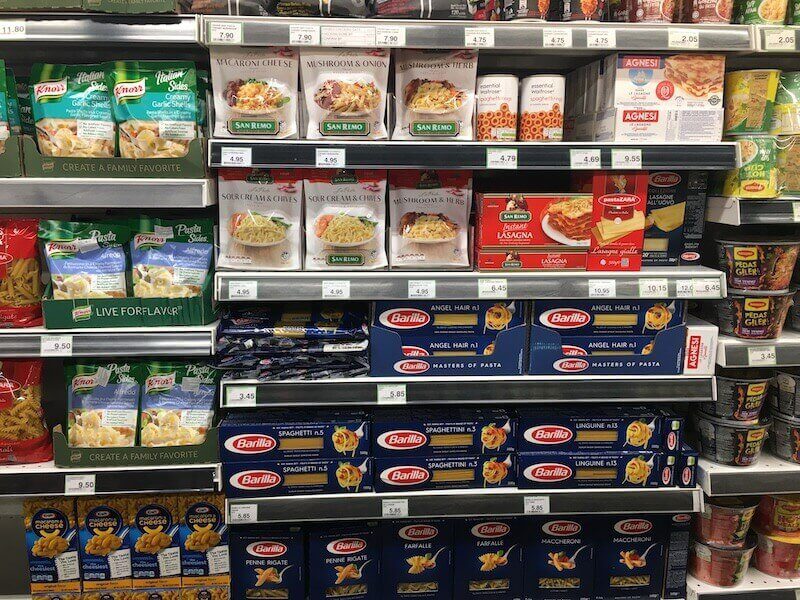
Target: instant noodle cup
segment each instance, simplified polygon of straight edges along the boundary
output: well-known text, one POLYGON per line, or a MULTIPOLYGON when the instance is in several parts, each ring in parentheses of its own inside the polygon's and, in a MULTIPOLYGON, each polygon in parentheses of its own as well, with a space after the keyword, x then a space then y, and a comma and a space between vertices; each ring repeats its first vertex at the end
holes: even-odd
POLYGON ((684 0, 679 3, 683 13, 682 18, 676 20, 680 22, 703 23, 731 23, 733 8, 733 0, 691 0, 684 0))
POLYGON ((477 140, 506 141, 514 141, 517 137, 517 118, 519 83, 518 79, 515 75, 494 74, 477 77, 476 99, 477 115, 476 120, 477 140))
POLYGON ((777 370, 775 378, 772 385, 773 389, 769 397, 770 406, 773 411, 796 418, 800 418, 800 368, 796 367, 790 368, 782 368, 777 370))
POLYGON ((776 95, 770 132, 777 135, 787 135, 800 133, 800 72, 788 72, 784 71, 781 74, 776 95))
POLYGON ((520 87, 520 111, 519 140, 524 141, 561 141, 563 137, 565 90, 565 77, 561 75, 542 75, 529 76, 522 80, 520 87))
POLYGON ((793 301, 794 292, 790 290, 775 292, 729 292, 727 298, 717 301, 717 309, 718 325, 721 333, 732 335, 739 338, 756 340, 777 338, 781 335, 786 316, 793 301))
POLYGON ((796 195, 800 194, 800 136, 795 135, 777 137, 777 152, 776 156, 778 172, 778 185, 781 195, 796 195))
POLYGON ((734 9, 734 21, 743 24, 759 24, 782 25, 785 19, 787 10, 787 0, 735 0, 734 9))
POLYGON ((749 566, 755 548, 756 540, 750 536, 743 548, 720 548, 695 540, 690 543, 688 571, 691 575, 703 582, 720 587, 730 587, 740 584, 749 566))
POLYGON ((744 136, 737 139, 741 161, 741 166, 727 172, 722 187, 722 195, 745 198, 773 198, 778 196, 777 147, 777 139, 773 136, 744 136))
POLYGON ((800 534, 800 494, 788 494, 786 495, 766 495, 762 497, 756 510, 756 514, 754 518, 754 525, 760 531, 772 534, 800 534))
POLYGON ((716 376, 717 394, 717 402, 706 402, 701 404, 701 410, 711 415, 721 418, 744 422, 752 422, 757 421, 768 394, 773 375, 772 371, 768 369, 718 369, 716 376))
POLYGON ((695 516, 693 523, 695 537, 704 543, 720 547, 733 548, 741 548, 745 546, 747 533, 758 503, 758 498, 748 497, 737 497, 708 498, 705 502, 703 512, 695 516))
POLYGON ((764 573, 780 578, 795 578, 800 577, 800 536, 794 535, 777 535, 762 532, 756 529, 757 540, 753 561, 755 568, 764 573))
POLYGON ((773 112, 780 75, 780 71, 776 69, 752 69, 754 70, 733 71, 726 73, 724 87, 724 131, 725 135, 736 135, 758 133, 768 133, 772 124, 773 112))
POLYGON ((719 266, 726 274, 728 287, 737 290, 779 291, 789 289, 793 271, 800 249, 800 243, 794 238, 783 237, 770 239, 764 237, 739 235, 717 239, 719 266))
POLYGON ((747 466, 756 463, 764 444, 771 421, 770 417, 763 417, 756 423, 744 423, 715 417, 697 410, 694 415, 694 420, 700 443, 699 451, 701 455, 717 463, 736 466, 747 466))
POLYGON ((770 446, 773 454, 781 459, 800 464, 800 419, 778 413, 773 411, 772 416, 773 421, 770 436, 770 446))

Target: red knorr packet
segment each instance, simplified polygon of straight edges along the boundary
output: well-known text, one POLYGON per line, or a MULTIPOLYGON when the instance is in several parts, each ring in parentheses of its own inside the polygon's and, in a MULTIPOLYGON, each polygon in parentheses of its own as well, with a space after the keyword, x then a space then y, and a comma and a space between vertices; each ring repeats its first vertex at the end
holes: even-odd
POLYGON ((0 328, 31 327, 42 325, 41 299, 42 291, 37 241, 38 219, 5 219, 0 219, 0 328))
POLYGON ((41 403, 42 387, 42 360, 2 360, 0 364, 0 464, 43 462, 52 459, 52 444, 45 422, 41 403))

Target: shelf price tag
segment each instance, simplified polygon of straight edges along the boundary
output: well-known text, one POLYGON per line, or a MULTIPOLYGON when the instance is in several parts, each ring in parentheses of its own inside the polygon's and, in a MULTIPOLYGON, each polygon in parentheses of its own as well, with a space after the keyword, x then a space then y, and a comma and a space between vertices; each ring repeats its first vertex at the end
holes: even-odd
POLYGON ((487 148, 486 153, 486 169, 517 169, 518 165, 518 150, 515 148, 487 148))
POLYGON ((251 280, 245 281, 230 281, 228 284, 228 300, 240 300, 257 299, 257 281, 251 280))
POLYGON ((392 518, 405 518, 409 516, 408 499, 382 499, 382 516, 392 518))
POLYGON ((464 45, 470 48, 494 47, 495 43, 494 34, 494 29, 490 27, 483 27, 479 28, 473 27, 465 28, 464 33, 465 38, 464 45))
POLYGON ((258 519, 258 508, 257 504, 232 504, 229 508, 229 516, 231 523, 255 523, 258 519))
POLYGON ((694 285, 693 280, 689 279, 683 280, 676 280, 676 298, 689 298, 693 297, 694 293, 694 285))
POLYGON ((642 154, 641 149, 612 149, 611 153, 612 157, 611 169, 634 170, 642 169, 642 154))
POLYGON ((252 164, 252 148, 246 147, 221 147, 221 153, 220 164, 224 167, 250 167, 252 164))
POLYGON ((256 406, 257 392, 256 386, 244 386, 237 385, 225 387, 226 393, 226 407, 251 407, 256 406))
POLYGON ((435 299, 436 295, 436 280, 408 280, 408 299, 435 299))
POLYGON ((347 25, 345 26, 321 26, 321 45, 328 47, 346 47, 369 48, 376 46, 375 26, 355 25, 347 25))
POLYGON ((317 25, 294 24, 289 26, 289 42, 291 46, 310 45, 319 45, 320 41, 320 27, 317 25))
POLYGON ((524 515, 548 514, 550 511, 550 500, 549 496, 524 496, 524 515))
POLYGON ((668 33, 668 48, 689 49, 698 49, 699 47, 700 35, 698 31, 687 29, 675 29, 669 28, 668 33))
POLYGON ((40 356, 45 357, 64 357, 72 356, 73 352, 73 335, 42 335, 40 339, 40 356))
POLYGON ((317 148, 316 150, 315 163, 317 168, 344 168, 346 164, 346 152, 344 148, 317 148))
POLYGON ((377 402, 379 405, 396 404, 407 404, 407 392, 405 384, 377 384, 377 402))
POLYGON ((574 170, 589 169, 598 169, 602 168, 601 151, 600 149, 570 149, 570 168, 574 170))
POLYGON ((586 35, 587 37, 587 48, 616 48, 616 31, 613 29, 587 29, 586 35))
POLYGON ((384 25, 379 25, 375 27, 376 35, 376 45, 379 47, 404 47, 406 44, 406 30, 404 26, 384 25))
POLYGON ((238 45, 242 44, 242 24, 235 22, 211 22, 208 29, 209 37, 209 42, 213 44, 227 44, 238 45))
POLYGON ((555 48, 564 49, 572 47, 572 29, 566 28, 543 28, 543 48, 555 48))
POLYGON ((766 29, 764 32, 764 49, 775 51, 787 50, 791 51, 795 50, 796 44, 796 31, 786 28, 784 29, 766 29))
POLYGON ((508 286, 507 279, 496 278, 486 279, 478 279, 478 293, 479 299, 502 299, 507 298, 508 292, 508 286))
POLYGON ((754 367, 765 366, 775 366, 777 363, 775 346, 756 346, 748 348, 748 366, 754 367))
POLYGON ((792 218, 794 222, 800 222, 800 202, 792 202, 792 218))
POLYGON ((350 280, 322 280, 322 299, 337 299, 341 300, 350 298, 350 280))
POLYGON ((639 295, 643 298, 664 298, 668 296, 668 280, 665 278, 661 278, 657 279, 639 279, 639 295))
POLYGON ((26 35, 26 22, 23 20, 5 20, 0 23, 0 40, 4 41, 25 39, 26 35))
POLYGON ((616 281, 612 279, 590 279, 588 282, 588 296, 591 298, 612 298, 616 296, 616 281))
POLYGON ((719 298, 721 293, 721 283, 719 279, 713 278, 698 278, 692 280, 693 290, 693 296, 699 298, 719 298))
POLYGON ((64 494, 68 496, 87 495, 94 495, 96 492, 96 475, 93 473, 82 473, 80 474, 69 474, 65 475, 65 489, 64 494))

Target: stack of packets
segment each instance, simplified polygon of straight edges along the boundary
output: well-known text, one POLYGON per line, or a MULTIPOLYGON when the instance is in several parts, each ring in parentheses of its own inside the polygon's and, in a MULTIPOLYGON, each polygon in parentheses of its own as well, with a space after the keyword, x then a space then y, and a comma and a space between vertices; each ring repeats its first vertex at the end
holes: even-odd
POLYGON ((349 303, 345 306, 328 303, 293 304, 241 309, 229 309, 224 313, 218 332, 216 367, 225 370, 223 379, 255 379, 261 381, 297 379, 322 379, 360 376, 369 373, 367 312, 367 304, 349 303))

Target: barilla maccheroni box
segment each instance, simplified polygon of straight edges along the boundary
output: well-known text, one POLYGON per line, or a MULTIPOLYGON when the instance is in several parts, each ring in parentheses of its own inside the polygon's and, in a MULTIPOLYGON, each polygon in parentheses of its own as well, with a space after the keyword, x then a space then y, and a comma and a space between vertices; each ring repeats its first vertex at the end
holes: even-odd
POLYGON ((453 597, 461 600, 491 598, 506 600, 520 600, 523 596, 523 553, 522 520, 513 518, 468 518, 455 521, 455 536, 453 597))
POLYGON ((527 336, 527 302, 515 300, 502 301, 374 302, 370 347, 372 376, 425 375, 510 375, 523 373, 527 336))
POLYGON ((233 566, 231 581, 232 597, 237 599, 254 598, 281 598, 289 600, 303 600, 305 596, 305 559, 303 532, 298 528, 272 529, 240 529, 231 532, 230 541, 231 562, 233 566))
POLYGON ((382 598, 388 600, 399 600, 407 598, 437 600, 450 600, 454 597, 452 589, 453 571, 453 520, 432 519, 421 521, 412 520, 394 521, 386 521, 381 524, 381 566, 382 598))
POLYGON ((645 514, 631 517, 620 515, 597 517, 595 533, 597 542, 596 550, 594 596, 596 600, 657 599, 661 597, 666 545, 669 533, 669 516, 645 514))
POLYGON ((128 518, 130 499, 122 497, 93 497, 77 499, 78 533, 78 541, 83 582, 83 591, 131 589, 132 585, 131 555, 128 518))
POLYGON ((685 488, 694 488, 696 484, 696 478, 697 464, 699 456, 698 452, 686 444, 683 444, 681 451, 676 457, 675 474, 675 483, 678 487, 685 488))
POLYGON ((180 550, 178 504, 177 496, 164 494, 156 496, 133 496, 130 500, 130 536, 133 589, 150 588, 181 588, 181 557, 180 550))
POLYGON ((206 493, 202 494, 183 494, 177 497, 180 523, 179 532, 181 552, 182 586, 224 586, 230 582, 229 540, 229 531, 225 517, 225 496, 221 493, 206 493))
POLYGON ((612 488, 635 487, 659 487, 670 486, 672 479, 672 468, 667 465, 666 455, 660 452, 644 451, 640 452, 597 450, 576 452, 540 452, 534 453, 522 452, 518 454, 519 481, 517 487, 525 489, 568 488, 612 488))
POLYGON ((430 457, 411 456, 407 457, 375 458, 375 492, 386 492, 461 489, 512 487, 516 485, 516 454, 510 453, 506 455, 489 456, 485 455, 463 455, 459 454, 430 457))
POLYGON ((593 596, 594 572, 594 546, 595 541, 592 537, 593 517, 581 516, 525 518, 524 575, 525 600, 591 600, 593 596))
POLYGON ((687 573, 692 514, 688 513, 680 513, 668 516, 670 522, 665 569, 662 598, 667 599, 681 599, 686 598, 686 577, 687 573))
POLYGON ((223 463, 223 478, 226 496, 230 498, 242 498, 265 497, 311 494, 367 492, 373 491, 373 467, 371 458, 360 458, 355 460, 333 459, 300 459, 223 463))
POLYGON ((38 593, 57 593, 80 592, 81 584, 78 554, 78 540, 76 524, 75 499, 59 497, 23 501, 23 506, 31 591, 34 595, 38 593))
POLYGON ((220 457, 223 462, 234 462, 299 457, 312 458, 369 457, 370 425, 367 415, 360 411, 324 413, 298 410, 293 411, 281 410, 277 411, 237 412, 231 413, 224 418, 219 427, 220 457))
POLYGON ((471 454, 498 454, 516 451, 516 421, 507 411, 500 409, 461 409, 451 410, 418 408, 413 410, 405 409, 395 409, 375 411, 372 421, 372 455, 376 457, 429 456, 458 453, 471 454))
POLYGON ((354 600, 377 600, 381 597, 379 575, 380 549, 374 524, 364 523, 344 526, 321 527, 310 532, 308 536, 308 568, 309 575, 308 600, 325 600, 342 597, 354 600))

